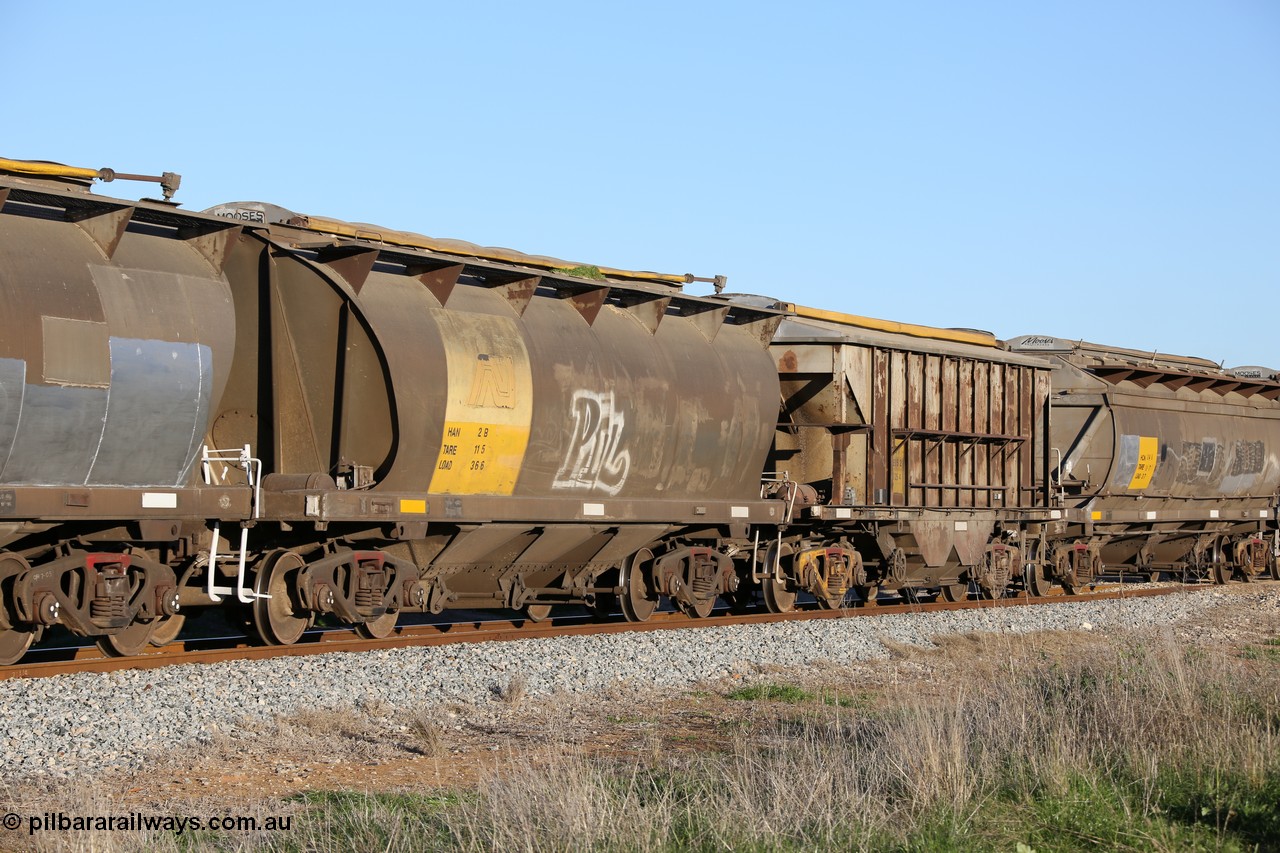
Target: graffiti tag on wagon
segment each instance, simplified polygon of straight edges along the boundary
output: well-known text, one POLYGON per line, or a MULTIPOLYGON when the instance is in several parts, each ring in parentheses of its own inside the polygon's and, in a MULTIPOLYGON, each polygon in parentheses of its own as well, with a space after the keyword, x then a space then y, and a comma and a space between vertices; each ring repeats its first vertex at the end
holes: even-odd
POLYGON ((571 403, 573 429, 566 457, 552 483, 555 489, 598 490, 611 495, 617 495, 626 481, 630 466, 629 451, 621 447, 625 424, 625 416, 615 405, 613 393, 580 390, 574 393, 571 403))

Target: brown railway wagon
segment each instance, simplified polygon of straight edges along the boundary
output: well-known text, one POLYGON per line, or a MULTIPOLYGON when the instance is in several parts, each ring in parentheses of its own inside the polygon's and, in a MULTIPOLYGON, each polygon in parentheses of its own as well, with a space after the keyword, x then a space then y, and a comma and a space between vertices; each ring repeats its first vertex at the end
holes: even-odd
MULTIPOLYGON (((426 607, 487 606, 525 607, 540 615, 556 602, 588 600, 616 588, 619 566, 647 547, 654 560, 688 547, 661 543, 675 535, 722 544, 778 511, 759 499, 759 474, 771 439, 778 384, 765 345, 778 313, 689 296, 657 276, 595 280, 530 265, 543 259, 506 253, 500 260, 441 253, 440 248, 486 254, 496 251, 377 230, 378 242, 359 237, 372 227, 297 217, 274 210, 270 222, 247 229, 227 258, 242 339, 255 342, 241 351, 211 430, 216 445, 270 447, 261 518, 321 526, 330 537, 369 538, 388 559, 368 570, 378 584, 389 564, 420 586, 426 607)), ((701 562, 688 555, 665 564, 667 583, 649 569, 643 599, 665 591, 704 611, 725 588, 727 558, 701 562)), ((303 589, 333 588, 349 565, 321 555, 325 570, 299 567, 303 589)), ((243 221, 267 205, 248 203, 213 209, 215 214, 243 221)), ((290 613, 268 613, 267 621, 301 625, 290 613)), ((352 622, 358 614, 353 597, 342 615, 352 622)))
POLYGON ((766 596, 784 608, 801 588, 832 604, 843 597, 845 583, 870 598, 879 589, 942 589, 952 597, 966 594, 971 580, 994 596, 1022 578, 1020 556, 1049 513, 1045 470, 1049 365, 1041 359, 1004 352, 990 334, 961 330, 930 329, 785 305, 788 314, 770 343, 783 393, 780 421, 769 468, 776 480, 796 483, 797 519, 813 528, 778 537, 769 556, 774 583, 765 585, 766 596), (845 570, 830 578, 783 564, 809 565, 824 549, 833 563, 842 551, 845 570))
POLYGON ((1050 579, 1072 586, 1089 581, 1107 566, 1153 576, 1164 571, 1225 581, 1233 576, 1254 577, 1275 572, 1275 513, 1280 484, 1280 385, 1273 372, 1260 369, 1230 371, 1203 359, 1147 353, 1034 334, 1009 341, 1010 351, 1045 356, 1054 364, 1050 446, 1052 498, 1065 512, 1043 566, 1050 579))
POLYGON ((749 544, 748 528, 780 520, 781 506, 760 496, 759 477, 772 437, 779 387, 766 346, 780 313, 684 294, 687 276, 579 268, 562 261, 293 214, 266 204, 232 204, 204 213, 182 212, 166 199, 129 201, 91 194, 84 169, 6 161, 0 181, 0 298, 7 309, 0 362, 0 447, 5 459, 0 479, 0 660, 16 659, 47 626, 62 625, 125 654, 174 636, 183 618, 178 608, 230 604, 243 609, 267 642, 293 642, 318 614, 330 613, 372 635, 387 632, 402 610, 456 606, 523 607, 542 617, 553 603, 612 597, 626 587, 629 613, 643 617, 663 595, 700 614, 738 583, 733 556, 749 544))

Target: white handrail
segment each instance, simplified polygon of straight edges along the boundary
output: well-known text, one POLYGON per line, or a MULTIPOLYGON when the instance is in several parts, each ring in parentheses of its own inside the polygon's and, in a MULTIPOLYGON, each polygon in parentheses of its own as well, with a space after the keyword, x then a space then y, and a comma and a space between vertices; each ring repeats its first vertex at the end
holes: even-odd
MULTIPOLYGON (((214 603, 222 602, 224 596, 234 594, 239 602, 247 604, 261 598, 271 598, 268 594, 256 592, 245 585, 245 579, 249 528, 242 523, 238 555, 227 555, 238 560, 237 579, 234 587, 216 585, 217 563, 221 557, 218 553, 220 538, 220 519, 214 523, 212 542, 209 553, 207 572, 206 593, 214 603)), ((215 485, 215 473, 211 463, 221 463, 227 468, 234 466, 245 471, 247 482, 252 491, 250 519, 256 520, 260 517, 262 460, 252 456, 251 445, 245 444, 242 448, 231 450, 210 449, 206 444, 202 451, 202 474, 207 485, 215 485)), ((219 484, 225 481, 225 469, 223 475, 216 478, 219 484)))

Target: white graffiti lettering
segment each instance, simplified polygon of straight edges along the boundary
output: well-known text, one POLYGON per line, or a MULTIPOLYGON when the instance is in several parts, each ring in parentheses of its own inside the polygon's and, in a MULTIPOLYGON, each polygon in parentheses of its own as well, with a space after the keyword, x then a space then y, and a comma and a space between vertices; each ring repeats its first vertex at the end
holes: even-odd
POLYGON ((625 415, 616 408, 612 392, 579 391, 574 394, 571 406, 574 425, 567 455, 552 484, 557 489, 599 490, 611 495, 618 494, 626 481, 630 465, 629 451, 621 448, 625 422, 625 415))

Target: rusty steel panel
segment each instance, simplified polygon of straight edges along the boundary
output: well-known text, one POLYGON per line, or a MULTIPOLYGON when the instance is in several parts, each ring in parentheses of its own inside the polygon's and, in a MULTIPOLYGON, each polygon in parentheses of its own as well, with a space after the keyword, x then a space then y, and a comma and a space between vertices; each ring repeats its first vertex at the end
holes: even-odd
POLYGON ((876 347, 872 353, 872 388, 873 400, 880 401, 878 405, 873 405, 872 431, 870 439, 873 449, 868 482, 867 501, 876 505, 889 505, 891 497, 888 491, 891 465, 888 435, 889 431, 889 412, 888 401, 890 385, 889 364, 889 353, 876 347))
POLYGON ((951 514, 939 517, 926 513, 906 523, 909 536, 896 538, 899 546, 913 546, 917 549, 924 565, 934 568, 945 566, 954 554, 960 565, 971 566, 978 562, 991 536, 993 519, 989 516, 951 514))
POLYGON ((916 347, 911 340, 861 340, 852 332, 833 343, 822 339, 778 341, 774 346, 784 394, 784 420, 779 433, 778 469, 788 465, 836 503, 845 498, 845 484, 858 483, 856 504, 931 508, 1014 508, 1044 504, 1043 484, 1035 480, 1045 450, 1041 424, 1049 393, 1047 364, 964 345, 916 347), (860 444, 829 442, 808 434, 823 428, 834 434, 854 428, 860 444), (842 409, 833 404, 847 387, 850 403, 842 409), (813 372, 828 362, 835 366, 832 375, 813 372), (859 474, 849 471, 855 457, 864 465, 859 474))

